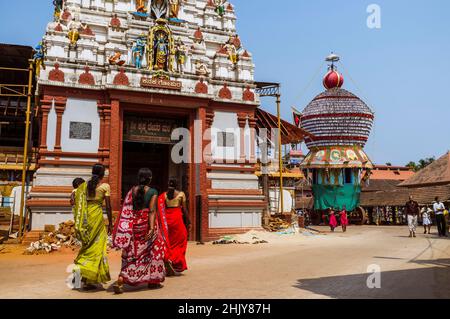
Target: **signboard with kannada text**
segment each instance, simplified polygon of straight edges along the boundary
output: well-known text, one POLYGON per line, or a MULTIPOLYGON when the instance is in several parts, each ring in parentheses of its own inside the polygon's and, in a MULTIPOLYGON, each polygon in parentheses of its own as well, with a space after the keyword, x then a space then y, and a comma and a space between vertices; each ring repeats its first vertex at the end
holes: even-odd
POLYGON ((160 119, 144 118, 136 116, 126 116, 124 123, 124 132, 123 141, 128 142, 155 143, 156 144, 173 144, 176 142, 171 140, 172 131, 182 126, 177 120, 169 119, 160 119))
POLYGON ((169 79, 155 78, 148 78, 145 77, 141 78, 141 87, 148 88, 164 89, 171 90, 181 91, 182 87, 182 82, 178 81, 174 81, 169 79))

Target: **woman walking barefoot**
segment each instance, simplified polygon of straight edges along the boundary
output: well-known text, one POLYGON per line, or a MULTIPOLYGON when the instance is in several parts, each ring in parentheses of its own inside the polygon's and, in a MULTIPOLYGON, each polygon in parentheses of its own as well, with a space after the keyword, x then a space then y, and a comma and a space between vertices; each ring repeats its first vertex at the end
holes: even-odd
POLYGON ((80 273, 85 290, 91 290, 96 289, 98 284, 104 284, 111 280, 107 255, 107 235, 111 233, 112 229, 112 217, 110 201, 110 185, 101 182, 105 174, 105 167, 97 163, 92 170, 92 176, 90 180, 80 185, 75 194, 74 208, 75 226, 77 237, 82 243, 81 249, 75 261, 75 271, 80 273), (105 227, 103 211, 103 202, 106 202, 106 210, 109 222, 108 234, 105 227))
POLYGON ((149 169, 145 168, 139 171, 138 178, 138 186, 133 187, 129 192, 125 200, 121 214, 116 224, 113 236, 113 245, 118 248, 122 249, 122 266, 118 281, 113 287, 116 294, 123 294, 125 284, 135 286, 147 284, 150 289, 155 289, 162 288, 162 284, 165 280, 166 273, 164 265, 164 262, 168 247, 167 240, 167 230, 165 226, 165 218, 157 211, 157 202, 158 194, 156 190, 150 187, 152 179, 152 173, 149 169))
POLYGON ((188 230, 190 223, 187 211, 186 196, 184 192, 176 190, 177 186, 177 182, 174 180, 169 181, 169 187, 168 191, 160 196, 159 201, 160 208, 165 211, 165 215, 167 220, 170 248, 168 259, 166 266, 169 276, 174 276, 179 275, 187 269, 186 255, 188 236, 188 230))
POLYGON ((341 224, 343 232, 345 233, 347 229, 348 223, 349 225, 348 218, 346 208, 346 206, 344 206, 342 211, 339 213, 340 219, 341 224))

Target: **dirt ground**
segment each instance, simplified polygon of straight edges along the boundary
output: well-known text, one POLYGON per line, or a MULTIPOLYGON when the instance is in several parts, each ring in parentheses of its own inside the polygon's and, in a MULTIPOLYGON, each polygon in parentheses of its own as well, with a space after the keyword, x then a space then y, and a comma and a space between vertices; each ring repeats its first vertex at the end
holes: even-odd
MULTIPOLYGON (((350 227, 346 234, 339 232, 331 233, 325 228, 317 228, 325 232, 317 236, 310 233, 289 235, 260 233, 250 234, 249 238, 256 236, 269 242, 268 244, 248 245, 212 245, 198 246, 194 243, 189 246, 188 259, 190 270, 180 277, 168 278, 162 290, 150 291, 145 288, 129 288, 123 296, 114 296, 111 288, 113 281, 102 289, 92 292, 82 292, 70 290, 65 283, 67 269, 76 255, 70 250, 49 255, 33 256, 22 256, 22 248, 7 246, 0 247, 0 298, 122 298, 145 299, 165 298, 182 299, 211 298, 247 298, 256 299, 269 298, 450 298, 450 239, 440 239, 435 235, 420 235, 414 239, 408 238, 408 229, 404 227, 350 227), (369 265, 377 265, 381 270, 381 289, 371 289, 367 287, 369 265)), ((110 252, 110 263, 112 276, 118 276, 120 264, 120 253, 110 252)))

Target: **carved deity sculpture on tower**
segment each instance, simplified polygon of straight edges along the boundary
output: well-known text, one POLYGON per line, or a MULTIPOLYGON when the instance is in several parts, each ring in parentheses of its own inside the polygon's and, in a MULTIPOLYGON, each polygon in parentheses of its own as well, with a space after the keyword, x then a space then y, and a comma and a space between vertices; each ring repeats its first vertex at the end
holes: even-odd
POLYGON ((215 10, 218 15, 223 16, 225 13, 225 6, 226 0, 213 0, 213 2, 215 6, 215 10))
POLYGON ((181 0, 169 0, 170 6, 170 12, 169 17, 173 19, 178 19, 179 12, 180 10, 181 0))
POLYGON ((132 13, 135 16, 141 18, 146 18, 148 17, 147 0, 136 0, 136 11, 132 13))
POLYGON ((146 36, 145 34, 141 34, 138 39, 137 39, 135 44, 132 49, 132 53, 133 63, 134 64, 136 68, 141 69, 142 67, 142 63, 144 59, 145 52, 147 43, 146 42, 146 36))
POLYGON ((209 76, 210 72, 207 67, 206 63, 199 61, 197 61, 196 64, 196 74, 202 76, 209 76))
POLYGON ((125 63, 125 61, 121 59, 122 55, 117 49, 115 53, 115 54, 109 57, 108 60, 108 61, 110 65, 114 65, 123 66, 125 63))
POLYGON ((139 12, 146 13, 147 11, 146 5, 146 1, 144 0, 136 0, 136 11, 139 12))
POLYGON ((163 19, 158 19, 156 25, 150 29, 149 38, 147 45, 148 51, 147 53, 148 69, 158 71, 163 73, 168 72, 174 72, 174 63, 176 53, 174 40, 173 37, 172 32, 167 25, 167 21, 163 19))
POLYGON ((158 71, 160 70, 164 71, 168 71, 168 61, 169 53, 168 44, 168 40, 165 34, 161 32, 157 34, 157 36, 154 47, 155 57, 154 69, 158 71))
POLYGON ((238 62, 238 54, 237 49, 235 45, 231 40, 224 45, 224 49, 225 49, 229 57, 229 59, 235 66, 238 62))
POLYGON ((74 19, 68 24, 68 28, 69 30, 68 35, 71 45, 76 45, 80 37, 80 31, 86 29, 87 27, 88 26, 80 22, 79 17, 78 15, 75 15, 74 19))
POLYGON ((168 15, 169 11, 169 5, 168 0, 151 0, 151 17, 154 19, 166 19, 168 15))
POLYGON ((54 0, 53 3, 54 7, 55 5, 54 14, 54 20, 55 22, 59 22, 61 17, 61 14, 63 10, 64 4, 64 0, 54 0))
POLYGON ((45 43, 42 41, 35 47, 34 51, 33 60, 35 65, 36 75, 38 78, 40 75, 41 67, 44 71, 45 69, 45 63, 44 65, 45 55, 47 50, 46 49, 45 43))
POLYGON ((188 50, 186 46, 181 39, 182 38, 178 38, 175 45, 176 53, 177 70, 180 74, 184 72, 184 67, 186 63, 187 53, 188 55, 188 50))

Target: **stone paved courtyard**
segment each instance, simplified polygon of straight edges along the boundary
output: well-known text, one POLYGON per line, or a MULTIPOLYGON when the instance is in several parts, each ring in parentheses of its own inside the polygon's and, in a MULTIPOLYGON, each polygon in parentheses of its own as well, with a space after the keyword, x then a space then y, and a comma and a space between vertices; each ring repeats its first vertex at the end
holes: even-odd
MULTIPOLYGON (((318 228, 325 233, 318 235, 261 235, 270 243, 257 245, 232 245, 216 246, 209 244, 202 246, 191 244, 189 248, 189 261, 190 269, 183 277, 167 279, 164 289, 153 291, 143 289, 130 289, 124 296, 114 296, 111 288, 112 282, 99 291, 86 293, 71 290, 65 285, 66 267, 72 263, 75 253, 68 251, 39 256, 23 256, 18 248, 6 247, 0 254, 0 298, 176 298, 365 298, 450 298, 450 240, 438 238, 434 235, 420 235, 415 239, 408 238, 408 229, 403 227, 351 227, 345 235, 340 232, 332 234, 325 228, 318 228), (368 266, 374 264, 381 267, 381 289, 368 289, 366 283, 368 266)), ((116 278, 120 265, 120 254, 111 251, 110 260, 112 275, 116 278)))

